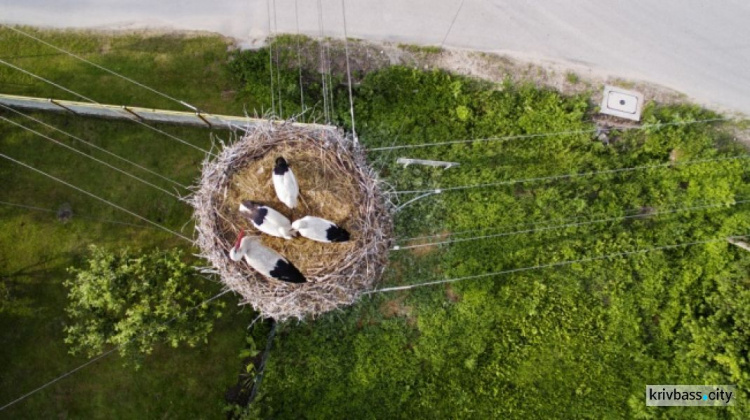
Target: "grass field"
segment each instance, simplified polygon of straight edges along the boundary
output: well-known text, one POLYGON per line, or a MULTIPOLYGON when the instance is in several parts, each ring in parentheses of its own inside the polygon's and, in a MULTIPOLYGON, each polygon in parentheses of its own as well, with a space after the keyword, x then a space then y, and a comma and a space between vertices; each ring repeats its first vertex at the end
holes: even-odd
MULTIPOLYGON (((55 214, 0 205, 0 269, 3 285, 11 297, 0 315, 0 365, 0 399, 5 403, 83 362, 84 358, 68 356, 62 330, 65 320, 66 291, 61 283, 67 267, 78 264, 91 243, 113 248, 122 247, 140 248, 186 246, 182 240, 60 184, 4 160, 0 165, 0 176, 4 185, 0 200, 55 210, 67 203, 75 213, 70 223, 59 223, 55 214), (101 219, 139 225, 129 226, 97 221, 101 219)), ((124 365, 115 354, 0 414, 4 418, 46 418, 60 416, 87 418, 190 417, 192 412, 214 417, 220 412, 224 390, 235 380, 239 367, 237 352, 244 342, 244 327, 252 318, 252 311, 235 308, 236 298, 225 297, 229 309, 217 325, 208 345, 200 348, 160 348, 138 372, 124 365)), ((223 69, 227 43, 219 37, 183 38, 167 36, 145 39, 139 36, 109 37, 90 34, 43 34, 49 40, 124 73, 152 76, 139 79, 215 112, 240 113, 242 106, 221 97, 229 82, 223 69)), ((4 153, 171 228, 179 231, 190 219, 189 207, 173 198, 32 134, 3 123, 1 148, 4 153)), ((183 184, 191 184, 198 173, 202 153, 133 123, 89 119, 79 120, 60 115, 38 114, 34 116, 183 184)), ((179 106, 65 56, 49 55, 55 51, 1 30, 2 58, 104 103, 135 104, 176 110, 179 106)), ((69 95, 4 68, 0 72, 0 87, 4 93, 75 99, 69 95)), ((48 129, 4 112, 8 117, 146 179, 170 191, 186 194, 163 180, 122 163, 48 129)), ((209 147, 211 131, 164 126, 159 128, 202 147, 209 147)), ((207 282, 202 286, 216 294, 220 287, 207 282)), ((184 234, 190 236, 188 223, 184 234)))
MULTIPOLYGON (((312 322, 282 324, 259 397, 248 414, 265 418, 494 418, 498 417, 661 418, 728 418, 748 415, 746 402, 728 410, 645 409, 643 386, 658 383, 735 383, 747 399, 750 298, 748 271, 750 254, 719 241, 705 244, 372 296, 312 322)), ((612 133, 610 146, 597 141, 591 133, 593 109, 587 96, 568 97, 529 85, 493 84, 435 72, 397 66, 355 75, 355 106, 358 133, 366 148, 553 132, 579 132, 575 134, 368 153, 371 160, 396 190, 419 190, 508 181, 506 185, 449 192, 417 201, 395 217, 398 238, 436 234, 445 241, 450 233, 493 227, 488 234, 605 219, 601 222, 470 241, 475 232, 453 236, 467 241, 394 252, 383 285, 388 286, 467 276, 750 233, 750 209, 739 202, 750 197, 748 160, 727 158, 747 155, 718 124, 690 124, 612 133), (460 161, 461 167, 445 170, 395 165, 396 156, 460 161), (673 166, 566 179, 514 182, 556 175, 669 163, 673 166), (692 163, 699 159, 726 159, 715 162, 692 163)), ((75 214, 71 223, 59 223, 52 214, 0 206, 0 273, 9 297, 0 313, 0 402, 7 402, 84 360, 68 356, 62 338, 65 267, 79 264, 87 245, 150 247, 186 246, 179 239, 158 230, 84 220, 88 217, 143 224, 137 220, 4 160, 0 165, 0 200, 53 209, 69 202, 75 214)), ((158 350, 138 372, 122 366, 113 355, 0 414, 17 419, 59 416, 106 418, 161 417, 221 417, 222 392, 235 381, 251 310, 227 310, 206 347, 158 350)), ((270 108, 268 50, 230 53, 224 39, 209 37, 110 37, 95 34, 40 32, 47 39, 212 112, 233 114, 270 108)), ((189 208, 168 196, 6 124, 1 124, 0 150, 178 231, 190 218, 189 208)), ((132 124, 40 114, 40 118, 189 185, 198 173, 201 153, 132 124)), ((59 55, 6 31, 0 31, 1 57, 102 102, 178 109, 176 104, 59 55)), ((650 106, 644 112, 645 123, 692 121, 716 116, 692 106, 650 106)), ((0 65, 0 88, 4 93, 65 97, 0 65)), ((277 81, 288 116, 301 110, 298 68, 282 64, 277 81)), ((349 127, 347 90, 339 75, 334 78, 334 123, 349 127)), ((319 78, 312 66, 302 72, 307 103, 321 104, 319 78)), ((159 127, 204 148, 210 146, 209 130, 159 127)), ((282 62, 294 53, 295 38, 282 38, 278 44, 282 62)), ((319 107, 305 118, 320 118, 319 107)), ((232 309, 236 298, 225 298, 232 309)))

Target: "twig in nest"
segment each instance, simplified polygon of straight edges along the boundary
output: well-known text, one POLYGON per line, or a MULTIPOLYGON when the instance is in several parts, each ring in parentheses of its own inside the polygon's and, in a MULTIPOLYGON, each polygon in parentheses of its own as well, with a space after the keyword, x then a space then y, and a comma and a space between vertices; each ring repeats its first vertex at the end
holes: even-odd
POLYGON ((225 146, 214 159, 204 161, 202 174, 193 196, 188 199, 195 210, 197 236, 196 245, 227 286, 242 296, 241 304, 249 303, 265 318, 273 318, 280 321, 290 318, 304 319, 353 303, 365 291, 370 290, 382 274, 388 260, 388 251, 392 244, 392 219, 393 207, 374 171, 367 166, 363 149, 336 131, 321 127, 303 127, 289 123, 277 124, 268 123, 249 130, 243 139, 225 146), (291 241, 264 236, 260 237, 264 244, 282 253, 305 274, 309 282, 299 285, 274 281, 260 276, 244 263, 235 263, 228 258, 227 251, 240 229, 253 229, 237 212, 238 202, 244 198, 264 202, 290 216, 290 212, 276 197, 270 182, 273 162, 278 155, 283 155, 291 162, 306 198, 297 211, 331 220, 348 229, 352 235, 352 241, 335 244, 323 244, 299 238, 291 241))

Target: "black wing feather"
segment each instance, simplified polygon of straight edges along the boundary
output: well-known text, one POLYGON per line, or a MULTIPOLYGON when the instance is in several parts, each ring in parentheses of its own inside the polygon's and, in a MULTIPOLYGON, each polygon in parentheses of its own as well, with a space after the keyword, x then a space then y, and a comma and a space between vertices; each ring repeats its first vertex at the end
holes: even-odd
POLYGON ((329 227, 326 231, 326 238, 331 242, 344 242, 349 240, 350 236, 349 232, 345 229, 338 226, 334 224, 329 227))
POLYGON ((305 283, 306 279, 303 275, 294 265, 287 261, 283 259, 279 259, 273 270, 270 273, 271 276, 277 279, 288 282, 295 283, 305 283))
POLYGON ((289 169, 288 163, 282 158, 278 158, 277 160, 273 171, 275 175, 284 175, 289 169))
POLYGON ((257 207, 255 210, 251 215, 253 223, 257 225, 261 225, 263 223, 268 212, 268 209, 267 209, 263 207, 257 207))

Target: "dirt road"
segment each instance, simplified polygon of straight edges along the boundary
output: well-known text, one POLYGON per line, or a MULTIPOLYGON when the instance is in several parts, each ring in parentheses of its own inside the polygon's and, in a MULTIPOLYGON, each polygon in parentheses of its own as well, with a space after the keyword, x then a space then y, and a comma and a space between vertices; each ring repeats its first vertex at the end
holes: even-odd
MULTIPOLYGON (((684 92, 701 103, 750 113, 750 3, 746 0, 630 0, 536 0, 532 1, 512 0, 347 0, 347 28, 350 37, 434 45, 440 45, 445 38, 445 46, 500 52, 536 61, 547 60, 585 65, 601 73, 650 81, 684 92)), ((140 0, 101 1, 73 0, 62 2, 51 0, 0 0, 0 21, 49 26, 119 28, 160 27, 214 31, 237 38, 247 45, 258 45, 269 32, 270 19, 272 32, 297 32, 297 16, 301 33, 318 36, 321 32, 317 2, 310 0, 231 0, 163 2, 140 0)), ((323 15, 323 34, 333 37, 343 37, 341 0, 321 0, 323 15)))

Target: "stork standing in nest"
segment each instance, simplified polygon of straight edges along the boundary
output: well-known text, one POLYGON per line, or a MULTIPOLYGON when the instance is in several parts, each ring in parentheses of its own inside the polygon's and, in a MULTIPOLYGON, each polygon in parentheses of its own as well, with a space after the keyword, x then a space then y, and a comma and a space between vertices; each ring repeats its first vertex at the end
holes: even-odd
POLYGON ((276 160, 272 178, 275 191, 279 200, 292 210, 298 206, 299 186, 296 178, 287 161, 282 157, 278 157, 276 160))
POLYGON ((295 221, 292 225, 293 231, 297 232, 303 237, 320 242, 328 243, 335 242, 344 242, 350 240, 350 233, 345 229, 328 220, 312 216, 306 216, 295 221))
POLYGON ((262 232, 272 236, 281 237, 285 239, 293 239, 290 220, 282 214, 270 207, 248 200, 243 200, 239 206, 239 210, 242 215, 250 220, 255 227, 262 232))
POLYGON ((254 239, 245 236, 244 231, 241 231, 233 247, 230 249, 229 256, 233 261, 239 261, 243 259, 256 271, 267 278, 292 283, 306 283, 307 281, 303 274, 291 263, 285 258, 275 251, 264 246, 254 239))

